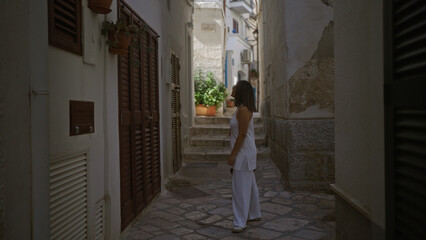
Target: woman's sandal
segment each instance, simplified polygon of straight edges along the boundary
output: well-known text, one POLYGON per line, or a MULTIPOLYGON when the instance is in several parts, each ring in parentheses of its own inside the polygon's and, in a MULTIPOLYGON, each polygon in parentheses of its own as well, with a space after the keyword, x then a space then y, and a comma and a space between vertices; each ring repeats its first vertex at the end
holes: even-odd
POLYGON ((261 217, 257 218, 251 219, 249 219, 246 221, 248 222, 261 221, 261 217))
POLYGON ((238 227, 234 227, 232 230, 233 233, 240 233, 244 231, 245 229, 246 228, 238 227))

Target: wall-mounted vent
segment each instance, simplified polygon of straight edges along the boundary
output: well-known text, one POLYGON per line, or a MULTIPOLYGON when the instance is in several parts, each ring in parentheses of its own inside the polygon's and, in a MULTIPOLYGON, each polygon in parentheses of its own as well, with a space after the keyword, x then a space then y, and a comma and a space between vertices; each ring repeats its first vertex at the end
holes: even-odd
POLYGON ((248 63, 252 61, 251 58, 252 60, 252 54, 250 49, 244 49, 241 55, 241 61, 244 63, 248 63))
POLYGON ((103 199, 96 203, 95 222, 95 240, 105 240, 105 200, 103 199))
POLYGON ((87 153, 80 153, 58 158, 50 159, 50 174, 49 178, 50 184, 50 235, 51 239, 87 239, 88 232, 87 231, 87 153))

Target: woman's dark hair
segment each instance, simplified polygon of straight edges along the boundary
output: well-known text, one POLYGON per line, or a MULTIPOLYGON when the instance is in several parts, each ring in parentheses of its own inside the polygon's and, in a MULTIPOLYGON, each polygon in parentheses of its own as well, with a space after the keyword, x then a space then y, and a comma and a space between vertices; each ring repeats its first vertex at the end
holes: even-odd
POLYGON ((248 81, 242 80, 238 82, 236 86, 235 99, 235 105, 238 106, 243 105, 247 107, 251 112, 255 112, 256 110, 254 98, 254 91, 252 86, 248 81))

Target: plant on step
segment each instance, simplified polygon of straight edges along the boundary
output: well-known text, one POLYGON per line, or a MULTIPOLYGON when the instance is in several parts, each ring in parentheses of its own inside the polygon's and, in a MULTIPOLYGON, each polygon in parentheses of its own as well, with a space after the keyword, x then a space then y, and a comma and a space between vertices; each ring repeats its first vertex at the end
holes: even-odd
POLYGON ((201 104, 207 107, 211 106, 215 106, 216 110, 225 100, 228 94, 226 91, 226 88, 223 83, 217 83, 213 73, 208 71, 206 75, 201 69, 194 75, 194 90, 195 88, 194 98, 195 104, 201 104))

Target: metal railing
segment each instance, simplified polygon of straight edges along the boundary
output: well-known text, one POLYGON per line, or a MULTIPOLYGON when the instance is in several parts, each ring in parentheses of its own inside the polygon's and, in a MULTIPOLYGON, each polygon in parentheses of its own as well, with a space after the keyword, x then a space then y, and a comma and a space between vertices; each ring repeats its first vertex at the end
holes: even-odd
POLYGON ((231 2, 244 2, 250 6, 252 9, 254 5, 254 4, 253 0, 232 0, 229 2, 233 3, 231 2))

